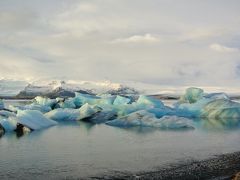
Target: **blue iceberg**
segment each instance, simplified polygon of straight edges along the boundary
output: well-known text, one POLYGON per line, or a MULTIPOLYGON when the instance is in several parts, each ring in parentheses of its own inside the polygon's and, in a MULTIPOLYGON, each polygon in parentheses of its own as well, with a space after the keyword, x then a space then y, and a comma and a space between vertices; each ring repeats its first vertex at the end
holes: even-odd
POLYGON ((235 102, 229 99, 229 97, 224 93, 214 93, 208 94, 203 92, 203 90, 196 88, 190 88, 186 90, 186 92, 175 105, 175 107, 176 115, 180 116, 191 117, 205 118, 218 119, 239 119, 240 117, 240 103, 235 102))
POLYGON ((17 113, 16 119, 17 123, 18 123, 27 127, 32 130, 38 130, 44 128, 45 128, 56 125, 57 123, 57 122, 50 119, 46 117, 40 112, 36 110, 19 110, 17 113))
POLYGON ((121 117, 111 121, 107 121, 106 124, 111 126, 124 127, 132 127, 136 126, 147 127, 152 127, 164 129, 173 129, 190 128, 194 128, 192 124, 191 125, 191 120, 188 119, 183 117, 171 116, 162 116, 164 117, 158 119, 154 114, 150 113, 145 110, 141 110, 130 114, 126 116, 121 117))

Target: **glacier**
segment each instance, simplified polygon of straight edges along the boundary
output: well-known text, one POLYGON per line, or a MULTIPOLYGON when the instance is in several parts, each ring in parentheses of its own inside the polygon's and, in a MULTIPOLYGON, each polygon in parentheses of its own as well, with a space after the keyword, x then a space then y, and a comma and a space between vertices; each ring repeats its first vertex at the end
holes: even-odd
POLYGON ((19 106, 10 105, 6 110, 3 100, 0 100, 0 126, 6 131, 12 131, 16 130, 19 124, 32 130, 38 130, 53 126, 64 121, 87 121, 94 124, 105 123, 106 125, 120 127, 148 127, 160 129, 189 129, 217 127, 221 128, 238 127, 240 118, 240 103, 231 100, 227 94, 223 93, 207 93, 202 89, 194 87, 186 89, 185 93, 182 95, 172 107, 166 106, 161 100, 151 96, 134 94, 135 95, 126 95, 104 93, 98 94, 75 92, 75 97, 64 97, 50 98, 42 96, 38 96, 33 99, 30 104, 19 106))

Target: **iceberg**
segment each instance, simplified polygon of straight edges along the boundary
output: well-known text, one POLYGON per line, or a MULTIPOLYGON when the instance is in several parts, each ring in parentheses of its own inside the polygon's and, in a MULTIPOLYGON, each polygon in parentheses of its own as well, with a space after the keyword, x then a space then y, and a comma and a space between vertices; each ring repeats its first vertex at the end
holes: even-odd
POLYGON ((112 120, 117 118, 117 116, 116 112, 112 111, 100 111, 102 112, 98 112, 89 118, 85 118, 85 121, 87 121, 98 124, 100 123, 104 123, 104 122, 112 120))
POLYGON ((48 106, 52 108, 57 102, 57 100, 56 99, 52 99, 45 97, 38 96, 34 98, 34 100, 36 103, 37 104, 43 106, 48 106))
POLYGON ((60 99, 58 104, 60 108, 70 108, 75 109, 76 107, 75 103, 74 102, 73 98, 68 98, 70 99, 62 100, 60 102, 60 99))
POLYGON ((218 99, 210 102, 205 105, 201 110, 201 117, 204 117, 212 119, 229 119, 228 123, 229 122, 233 122, 229 120, 240 119, 240 103, 235 102, 224 98, 225 99, 218 99))
POLYGON ((23 106, 15 106, 11 105, 9 106, 9 110, 14 111, 12 112, 17 112, 19 110, 36 110, 41 112, 44 113, 48 112, 52 110, 50 106, 46 106, 32 103, 32 104, 27 105, 23 106))
POLYGON ((80 120, 86 118, 88 118, 94 115, 102 110, 102 109, 97 106, 93 105, 88 105, 90 104, 86 103, 78 109, 65 108, 61 108, 55 109, 45 114, 46 117, 53 120, 58 121, 73 121, 80 120))
POLYGON ((88 118, 96 114, 97 113, 102 111, 102 108, 101 108, 96 105, 90 105, 87 103, 85 104, 79 109, 80 111, 80 113, 81 119, 88 118))
POLYGON ((186 90, 186 92, 175 105, 175 107, 176 115, 180 116, 189 117, 198 117, 202 118, 219 119, 236 119, 240 118, 240 103, 235 102, 229 99, 229 97, 224 93, 212 93, 208 94, 204 93, 202 89, 196 88, 190 88, 186 90))
POLYGON ((176 129, 189 128, 193 128, 193 127, 190 122, 192 121, 186 118, 174 116, 164 116, 161 118, 160 119, 156 118, 154 114, 150 113, 145 110, 141 110, 136 112, 135 112, 128 115, 111 121, 107 121, 106 124, 111 126, 124 127, 132 127, 136 126, 147 127, 152 127, 164 129, 176 129))
POLYGON ((5 118, 1 118, 0 116, 0 124, 3 129, 5 132, 9 132, 14 131, 17 127, 17 121, 13 118, 7 118, 9 119, 5 118))
POLYGON ((15 113, 10 111, 4 110, 0 110, 0 116, 8 118, 9 117, 14 117, 17 115, 15 113))
POLYGON ((128 98, 118 95, 117 95, 113 103, 113 105, 120 105, 129 104, 131 100, 128 98))
POLYGON ((199 88, 191 87, 192 88, 187 88, 185 93, 184 95, 180 97, 179 103, 194 103, 196 102, 203 97, 204 93, 204 91, 203 90, 199 88))
POLYGON ((81 93, 75 92, 75 95, 74 102, 76 106, 76 107, 80 107, 86 103, 91 104, 89 105, 93 105, 97 104, 97 100, 101 99, 101 98, 94 95, 87 94, 83 94, 81 93))
POLYGON ((164 105, 161 100, 157 99, 153 97, 142 95, 140 95, 136 102, 132 103, 133 104, 134 104, 139 107, 146 108, 144 107, 153 108, 160 108, 164 107, 164 105))
POLYGON ((27 127, 28 128, 32 130, 38 130, 44 128, 45 128, 56 125, 57 123, 57 122, 50 119, 46 117, 40 112, 36 110, 18 110, 17 112, 16 121, 20 124, 27 127))
POLYGON ((4 109, 4 103, 0 98, 0 110, 4 109))
POLYGON ((46 117, 53 120, 58 121, 71 121, 80 120, 81 118, 79 109, 63 108, 57 108, 59 109, 55 109, 45 114, 45 118, 46 117))

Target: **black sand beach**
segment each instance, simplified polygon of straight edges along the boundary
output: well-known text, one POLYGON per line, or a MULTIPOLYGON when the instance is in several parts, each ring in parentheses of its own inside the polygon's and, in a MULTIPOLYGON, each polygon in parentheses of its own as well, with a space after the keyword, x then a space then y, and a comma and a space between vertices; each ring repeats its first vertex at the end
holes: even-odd
POLYGON ((116 173, 116 175, 108 175, 100 177, 93 177, 89 179, 109 179, 107 180, 114 179, 118 180, 131 179, 133 180, 138 179, 154 179, 158 180, 173 179, 195 180, 204 179, 215 179, 213 180, 219 179, 223 180, 232 179, 236 180, 240 179, 239 173, 240 169, 240 151, 235 153, 227 154, 220 155, 213 158, 201 161, 196 161, 188 162, 180 164, 171 165, 165 168, 160 168, 159 170, 150 172, 141 172, 134 174, 128 173, 130 172, 124 173, 116 173))

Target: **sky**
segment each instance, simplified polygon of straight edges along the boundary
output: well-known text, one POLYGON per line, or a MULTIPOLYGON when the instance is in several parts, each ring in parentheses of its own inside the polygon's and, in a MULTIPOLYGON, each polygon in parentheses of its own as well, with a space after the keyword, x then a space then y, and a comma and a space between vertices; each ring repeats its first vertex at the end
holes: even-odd
POLYGON ((220 86, 239 87, 240 79, 240 0, 234 0, 40 0, 0 0, 0 78, 27 80, 46 78, 53 79, 90 80, 109 80, 115 82, 130 81, 151 84, 174 86, 220 86))

